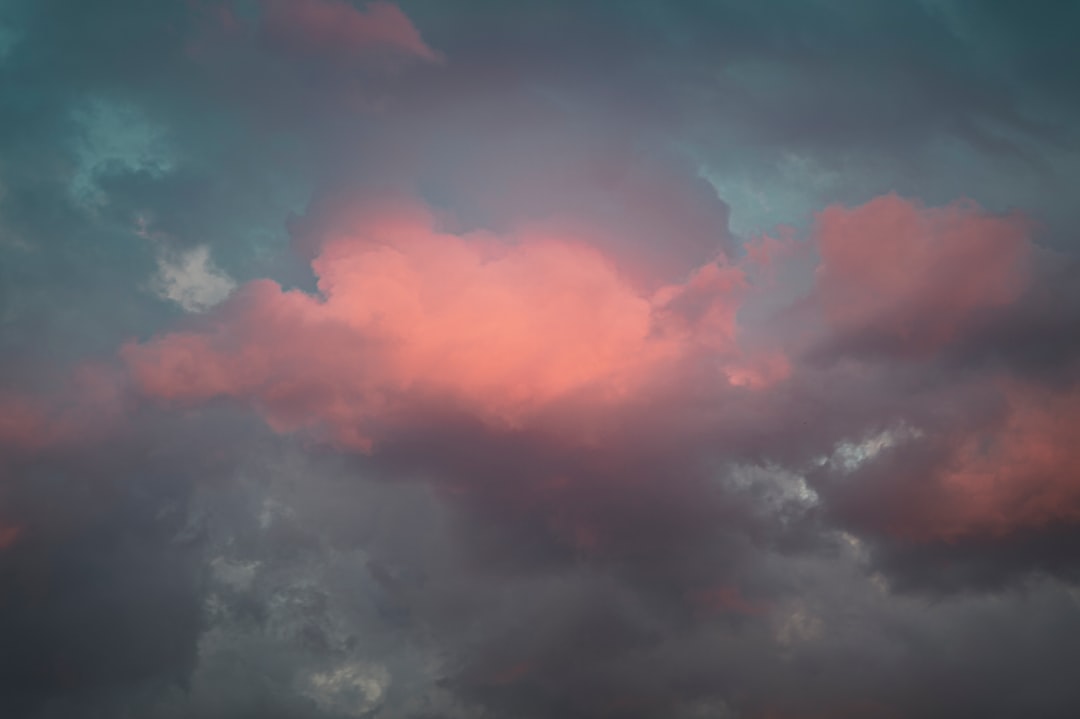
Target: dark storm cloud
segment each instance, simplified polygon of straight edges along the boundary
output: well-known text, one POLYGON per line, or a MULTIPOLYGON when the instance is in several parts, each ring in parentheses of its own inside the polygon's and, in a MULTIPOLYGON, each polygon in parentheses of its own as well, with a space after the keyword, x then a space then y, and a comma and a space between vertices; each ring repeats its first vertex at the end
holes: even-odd
POLYGON ((241 480, 210 487, 201 503, 213 513, 202 523, 211 539, 213 612, 192 701, 207 716, 249 715, 271 705, 285 716, 320 716, 317 706, 332 706, 334 692, 316 693, 306 678, 335 667, 354 667, 359 679, 378 680, 378 663, 394 669, 389 687, 354 692, 356 707, 378 705, 381 716, 467 716, 452 695, 511 716, 835 716, 945 716, 970 713, 1001 717, 1028 705, 1047 716, 1067 716, 1056 708, 1076 700, 1066 672, 1047 671, 1053 662, 1070 663, 1069 637, 1076 632, 1076 598, 1061 586, 1043 582, 998 595, 971 595, 940 603, 890 594, 879 576, 867 576, 862 546, 843 542, 815 557, 794 557, 745 546, 753 580, 745 585, 746 605, 705 607, 691 620, 679 604, 651 595, 599 561, 547 566, 540 572, 488 565, 480 570, 444 539, 477 530, 475 515, 445 535, 446 521, 460 510, 426 494, 421 485, 364 481, 363 465, 320 462, 317 473, 307 460, 262 446, 265 454, 248 465, 241 480), (1002 698, 984 691, 1007 677, 1011 686, 1035 688, 1002 698), (259 676, 275 676, 279 690, 259 685, 259 676), (298 492, 297 471, 306 476, 298 492), (230 688, 216 685, 230 676, 230 688))
POLYGON ((0 499, 5 523, 18 527, 18 534, 0 555, 4 589, 0 603, 0 634, 5 638, 0 653, 0 703, 11 716, 96 716, 112 703, 121 705, 143 692, 185 686, 197 660, 197 641, 202 628, 203 554, 199 535, 189 530, 187 510, 194 482, 212 479, 224 464, 214 460, 214 443, 200 440, 201 430, 187 431, 159 418, 142 417, 142 430, 105 442, 77 443, 45 453, 6 449, 0 467, 0 499), (206 459, 190 453, 192 441, 207 451, 206 459))

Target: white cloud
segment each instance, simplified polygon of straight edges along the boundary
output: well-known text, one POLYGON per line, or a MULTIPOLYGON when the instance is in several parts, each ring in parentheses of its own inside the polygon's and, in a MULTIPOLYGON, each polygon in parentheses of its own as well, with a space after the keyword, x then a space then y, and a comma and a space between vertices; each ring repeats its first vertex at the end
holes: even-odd
POLYGON ((379 707, 390 682, 390 675, 383 666, 357 662, 350 662, 328 671, 310 674, 307 695, 312 698, 322 710, 351 716, 361 716, 379 707))
POLYGON ((235 281, 215 265, 210 258, 208 246, 200 246, 181 253, 164 252, 158 256, 158 269, 151 285, 152 290, 160 297, 175 303, 188 312, 203 312, 224 300, 236 286, 235 281))
POLYGON ((843 441, 837 444, 831 457, 823 457, 818 460, 820 465, 830 464, 849 473, 854 471, 866 463, 872 460, 883 451, 904 442, 922 436, 921 430, 901 425, 895 428, 883 431, 860 442, 843 441))
POLYGON ((783 515, 786 509, 798 508, 807 509, 819 504, 820 498, 817 492, 808 484, 803 476, 777 466, 764 466, 744 464, 730 466, 726 479, 733 488, 751 493, 769 509, 783 515))

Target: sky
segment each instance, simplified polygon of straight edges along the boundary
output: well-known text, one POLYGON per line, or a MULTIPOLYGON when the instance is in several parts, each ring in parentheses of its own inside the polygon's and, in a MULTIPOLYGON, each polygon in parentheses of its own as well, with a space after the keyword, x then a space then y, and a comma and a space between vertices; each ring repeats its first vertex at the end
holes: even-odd
POLYGON ((96 0, 0 0, 0 716, 18 719, 739 719, 1075 718, 1080 709, 1080 320, 1080 86, 1079 3, 994 0, 96 0))

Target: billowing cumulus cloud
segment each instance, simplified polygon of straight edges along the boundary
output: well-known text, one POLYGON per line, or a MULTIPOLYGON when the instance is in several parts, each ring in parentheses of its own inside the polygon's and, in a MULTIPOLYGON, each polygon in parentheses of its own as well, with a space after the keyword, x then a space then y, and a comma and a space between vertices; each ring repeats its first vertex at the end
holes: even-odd
POLYGON ((188 2, 9 0, 0 9, 0 716, 27 719, 113 717, 330 719, 940 717, 1075 717, 1080 587, 1080 350, 1076 204, 1067 190, 1080 182, 1074 9, 959 3, 740 2, 205 0, 188 2))
POLYGON ((511 428, 546 423, 561 433, 588 434, 591 414, 614 412, 648 392, 697 353, 705 352, 716 365, 707 382, 753 387, 783 379, 787 369, 782 355, 755 357, 739 349, 736 313, 748 283, 741 268, 713 263, 698 269, 684 284, 664 286, 649 295, 634 288, 613 262, 590 246, 565 235, 530 232, 511 241, 480 232, 459 236, 439 232, 426 209, 395 200, 358 210, 346 210, 338 228, 320 241, 312 267, 318 279, 318 296, 262 280, 251 283, 203 330, 179 332, 125 347, 121 354, 144 394, 184 403, 236 396, 261 408, 274 428, 322 427, 341 446, 368 449, 381 424, 404 422, 427 402, 455 404, 489 424, 511 428))
POLYGON ((925 208, 892 194, 873 200, 857 208, 829 207, 817 215, 815 233, 821 260, 816 279, 826 318, 838 334, 860 336, 866 341, 885 344, 885 351, 918 354, 932 352, 953 339, 977 313, 998 310, 1015 302, 1026 286, 1031 252, 1030 223, 1018 216, 996 217, 967 202, 939 208, 925 208))

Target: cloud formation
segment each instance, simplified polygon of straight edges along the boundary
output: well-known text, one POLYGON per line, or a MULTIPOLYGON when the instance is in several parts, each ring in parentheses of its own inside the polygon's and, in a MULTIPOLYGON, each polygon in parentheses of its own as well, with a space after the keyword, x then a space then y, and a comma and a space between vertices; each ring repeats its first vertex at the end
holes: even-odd
POLYGON ((630 404, 702 350, 716 363, 713 382, 753 387, 783 379, 786 369, 783 356, 752 357, 738 346, 736 312, 748 283, 742 268, 712 263, 694 272, 685 284, 664 286, 649 296, 635 289, 609 260, 588 245, 565 236, 531 233, 511 241, 480 232, 459 236, 439 232, 424 207, 393 201, 345 211, 332 234, 320 239, 312 267, 318 279, 318 296, 282 288, 264 279, 244 287, 205 331, 178 332, 124 348, 122 355, 142 392, 153 397, 188 403, 234 396, 259 407, 276 429, 323 428, 340 446, 369 449, 382 424, 405 422, 426 403, 454 405, 490 424, 510 428, 546 423, 562 434, 588 433, 589 416, 630 404), (544 416, 561 404, 557 420, 544 416))
POLYGON ((1031 250, 1030 223, 1019 215, 995 217, 970 202, 929 209, 890 193, 854 209, 832 206, 818 213, 814 232, 821 260, 816 279, 824 311, 835 332, 885 346, 887 353, 931 354, 953 339, 975 315, 1007 307, 1018 299, 1027 284, 1031 250))
POLYGON ((1080 466, 1073 439, 1080 412, 1078 206, 1066 190, 1079 182, 1075 9, 999 3, 669 2, 425 0, 178 0, 174 2, 10 0, 0 5, 0 716, 17 718, 444 719, 1074 716, 1080 624, 1080 466))

